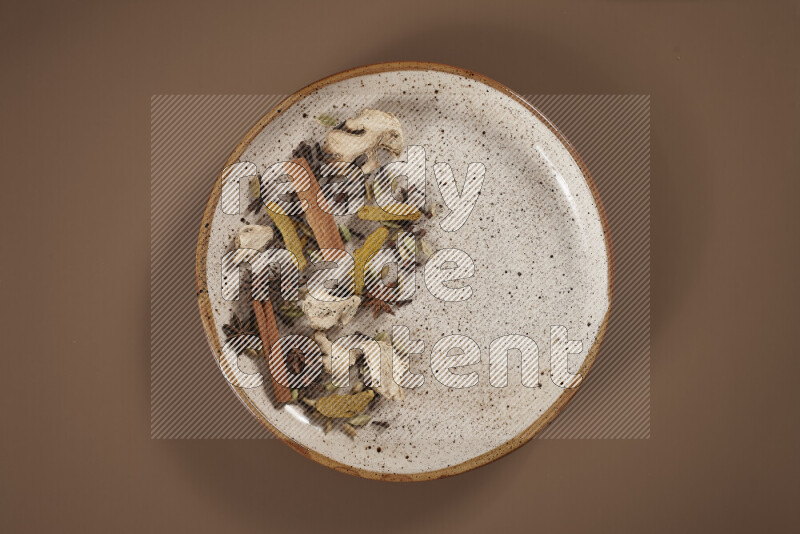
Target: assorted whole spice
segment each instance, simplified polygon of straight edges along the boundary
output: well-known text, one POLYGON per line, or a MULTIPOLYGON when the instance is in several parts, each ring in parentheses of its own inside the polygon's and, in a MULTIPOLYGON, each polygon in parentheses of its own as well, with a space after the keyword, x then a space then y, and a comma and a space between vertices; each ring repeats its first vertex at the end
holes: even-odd
MULTIPOLYGON (((381 399, 403 399, 404 392, 388 376, 381 379, 393 382, 376 388, 370 385, 372 372, 384 373, 386 363, 376 363, 362 355, 352 355, 348 372, 352 375, 350 388, 337 388, 331 381, 331 345, 327 331, 340 329, 362 311, 374 320, 384 313, 394 315, 394 308, 410 301, 388 302, 373 295, 366 288, 369 277, 387 278, 388 265, 379 273, 367 273, 370 261, 384 247, 397 247, 401 258, 413 258, 419 250, 427 258, 434 250, 423 238, 425 230, 414 226, 420 221, 431 217, 431 211, 402 203, 410 192, 392 187, 397 204, 383 208, 375 204, 376 194, 374 176, 381 168, 381 154, 398 157, 404 148, 404 137, 400 121, 392 115, 378 110, 364 109, 357 116, 343 122, 326 115, 315 116, 317 122, 331 128, 323 144, 303 142, 293 150, 288 175, 294 191, 290 196, 303 202, 304 208, 301 214, 291 214, 274 202, 263 202, 258 177, 250 185, 250 210, 263 219, 262 224, 243 226, 236 239, 235 247, 263 250, 268 246, 283 247, 294 255, 301 273, 300 302, 284 301, 276 287, 278 276, 270 278, 270 300, 252 302, 252 315, 245 310, 233 316, 230 323, 222 326, 226 337, 258 334, 271 375, 271 396, 275 403, 293 403, 302 408, 326 433, 338 428, 350 437, 356 437, 359 429, 369 424, 381 430, 389 427, 389 421, 373 421, 369 410, 381 399), (353 261, 351 298, 319 300, 309 295, 310 289, 304 285, 313 271, 309 271, 316 251, 323 249, 345 250, 350 249, 353 261), (336 219, 320 184, 327 185, 331 179, 322 177, 325 166, 335 162, 352 163, 360 168, 364 177, 365 204, 353 215, 336 219), (311 383, 289 389, 289 376, 301 373, 311 357, 295 348, 285 351, 279 345, 281 336, 298 333, 308 336, 309 330, 323 357, 324 371, 311 383), (410 248, 399 232, 412 237, 410 248)), ((386 332, 379 332, 373 337, 383 351, 389 345, 386 332)), ((322 261, 336 261, 336 253, 322 254, 322 261)), ((316 290, 336 294, 337 287, 316 290)), ((334 200, 339 204, 345 199, 342 191, 334 200)), ((389 282, 385 287, 396 288, 398 282, 389 282)))

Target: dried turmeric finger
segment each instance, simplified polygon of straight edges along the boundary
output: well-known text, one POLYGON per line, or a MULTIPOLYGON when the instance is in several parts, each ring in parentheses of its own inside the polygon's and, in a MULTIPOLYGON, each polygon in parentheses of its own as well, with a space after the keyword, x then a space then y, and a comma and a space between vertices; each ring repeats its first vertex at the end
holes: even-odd
POLYGON ((299 270, 303 270, 307 263, 303 253, 303 245, 298 236, 296 228, 294 223, 291 219, 279 205, 273 202, 265 202, 265 207, 268 214, 282 235, 287 250, 294 254, 297 260, 299 270))
POLYGON ((381 248, 388 238, 390 231, 386 227, 381 226, 369 235, 362 246, 353 252, 354 266, 354 290, 356 294, 360 294, 365 284, 365 278, 364 271, 367 263, 381 248))
POLYGON ((367 390, 359 393, 348 395, 334 395, 323 397, 316 399, 315 407, 322 415, 332 418, 351 418, 363 412, 375 395, 372 390, 367 390))
POLYGON ((377 206, 364 206, 358 210, 357 215, 361 220, 378 221, 415 220, 421 218, 421 213, 416 207, 405 204, 395 204, 384 208, 377 206))

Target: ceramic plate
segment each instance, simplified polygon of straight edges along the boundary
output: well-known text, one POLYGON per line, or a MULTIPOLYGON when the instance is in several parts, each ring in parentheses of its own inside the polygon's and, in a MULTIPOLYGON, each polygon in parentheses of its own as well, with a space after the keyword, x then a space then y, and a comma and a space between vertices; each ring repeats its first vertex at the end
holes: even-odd
MULTIPOLYGON (((579 156, 550 122, 511 90, 479 74, 447 66, 411 62, 373 65, 334 75, 296 92, 265 116, 238 145, 227 163, 250 162, 262 173, 277 163, 290 160, 300 143, 322 143, 333 128, 369 108, 393 114, 403 127, 402 152, 380 151, 381 164, 406 160, 409 146, 424 147, 425 213, 412 227, 416 237, 424 229, 424 244, 417 238, 412 301, 375 317, 371 309, 327 333, 331 340, 355 333, 386 338, 394 326, 407 326, 411 339, 424 342, 424 351, 409 356, 410 371, 424 378, 421 387, 403 389, 403 400, 376 395, 361 419, 316 417, 316 408, 303 403, 304 390, 295 391, 296 402, 276 402, 265 357, 253 351, 238 357, 239 372, 263 379, 232 388, 257 419, 297 451, 326 466, 360 476, 390 480, 423 480, 455 474, 492 461, 528 441, 557 415, 585 379, 604 334, 611 302, 610 244, 597 192, 579 156), (431 289, 424 276, 437 277, 429 264, 438 251, 461 250, 470 262, 457 281, 443 284, 460 299, 468 292, 466 300, 442 299, 442 287, 431 289), (448 167, 462 194, 468 172, 483 174, 476 202, 460 225, 445 220, 466 210, 442 195, 448 167)), ((242 226, 259 224, 279 232, 264 209, 248 213, 248 181, 242 180, 239 215, 222 209, 220 177, 207 206, 198 245, 197 268, 200 309, 209 340, 217 358, 230 337, 232 316, 253 314, 246 282, 236 301, 224 298, 221 262, 242 226)), ((346 243, 353 252, 380 223, 372 223, 346 243)), ((288 325, 280 323, 281 336, 301 331, 303 316, 288 325)), ((352 393, 357 375, 346 389, 327 385, 322 395, 352 393)), ((447 251, 435 265, 443 271, 456 265, 447 251)), ((356 216, 342 215, 335 220, 348 228, 356 216)), ((389 231, 396 234, 398 224, 389 223, 389 231)))

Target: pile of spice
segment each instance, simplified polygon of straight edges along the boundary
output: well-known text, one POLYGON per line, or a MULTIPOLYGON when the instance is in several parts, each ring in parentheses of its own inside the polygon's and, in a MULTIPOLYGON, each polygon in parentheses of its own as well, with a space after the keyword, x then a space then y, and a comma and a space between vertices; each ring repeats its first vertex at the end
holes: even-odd
MULTIPOLYGON (((294 254, 301 272, 299 302, 285 300, 278 288, 279 272, 268 277, 270 300, 253 300, 250 307, 240 309, 222 329, 227 338, 255 334, 262 339, 263 352, 259 357, 267 357, 270 365, 272 400, 276 403, 294 403, 304 409, 308 418, 327 432, 338 429, 355 438, 359 427, 370 424, 380 429, 388 428, 389 422, 372 420, 370 413, 380 400, 394 401, 404 399, 404 390, 392 380, 392 349, 387 332, 377 332, 372 338, 382 350, 377 358, 351 350, 348 388, 336 387, 332 381, 330 336, 362 313, 374 321, 384 314, 394 315, 396 307, 408 304, 409 300, 391 300, 382 294, 371 294, 366 280, 389 278, 388 264, 379 273, 369 272, 369 262, 381 249, 394 247, 413 259, 415 269, 434 252, 420 223, 437 215, 435 205, 421 209, 405 202, 419 193, 395 180, 390 184, 391 191, 375 191, 380 186, 374 178, 381 169, 381 156, 398 157, 404 149, 404 136, 400 122, 393 114, 365 108, 357 116, 342 122, 328 116, 316 117, 319 123, 332 128, 327 134, 324 144, 302 142, 292 153, 292 163, 304 170, 303 187, 299 187, 290 195, 305 202, 306 210, 299 214, 290 214, 273 202, 263 202, 259 177, 250 183, 251 202, 247 212, 259 222, 242 226, 236 238, 234 247, 261 250, 271 247, 282 247, 294 254), (353 259, 352 297, 320 301, 310 295, 306 284, 314 263, 320 259, 320 249, 339 249, 349 252, 353 259), (334 162, 351 163, 359 167, 364 177, 364 202, 354 215, 336 217, 318 205, 326 201, 320 190, 331 178, 323 177, 323 167, 334 162), (289 350, 280 352, 280 359, 269 358, 282 335, 305 334, 316 343, 317 351, 289 350), (287 376, 300 374, 308 365, 322 365, 322 370, 313 382, 291 389, 287 376), (375 196, 389 193, 398 203, 389 210, 378 207, 375 196), (381 376, 380 386, 372 386, 372 376, 381 376), (320 361, 311 361, 313 353, 323 355, 320 361)), ((385 283, 387 288, 396 288, 399 278, 385 283)))

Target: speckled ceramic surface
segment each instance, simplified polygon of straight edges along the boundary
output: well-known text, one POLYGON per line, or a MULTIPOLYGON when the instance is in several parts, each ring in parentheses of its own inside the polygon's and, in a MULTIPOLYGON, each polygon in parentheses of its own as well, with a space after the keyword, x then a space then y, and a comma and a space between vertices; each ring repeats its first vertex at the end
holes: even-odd
MULTIPOLYGON (((255 128, 230 160, 255 162, 261 172, 272 163, 291 159, 292 149, 302 141, 322 141, 329 128, 313 118, 324 114, 344 120, 366 107, 392 112, 402 121, 407 144, 426 148, 427 198, 444 206, 431 169, 436 162, 448 162, 460 184, 470 162, 482 162, 487 170, 480 198, 465 225, 457 232, 443 232, 436 218, 421 223, 433 248, 459 248, 475 262, 475 276, 467 280, 474 293, 467 302, 449 303, 433 298, 418 275, 416 292, 412 303, 374 321, 362 318, 344 327, 339 335, 359 331, 372 335, 398 324, 410 327, 412 337, 425 342, 425 351, 411 360, 412 369, 425 375, 424 386, 406 392, 405 401, 381 401, 375 409, 374 419, 390 422, 388 429, 367 424, 354 439, 341 432, 324 433, 292 405, 273 405, 268 386, 236 390, 255 416, 296 449, 324 464, 363 476, 396 480, 426 479, 456 473, 487 462, 524 443, 552 418, 576 390, 560 388, 550 378, 550 326, 566 326, 571 340, 581 341, 581 351, 569 357, 569 371, 587 373, 603 334, 610 305, 610 261, 602 214, 581 164, 554 128, 502 86, 479 76, 446 67, 402 64, 365 68, 327 79, 290 98, 255 128), (481 362, 459 372, 478 371, 478 385, 467 389, 446 388, 431 375, 430 350, 438 340, 453 333, 471 337, 481 347, 481 362), (490 385, 489 346, 492 340, 511 333, 528 336, 539 345, 540 387, 521 385, 519 356, 510 355, 507 388, 490 385)), ((212 195, 198 251, 198 268, 202 310, 205 304, 211 312, 204 318, 212 346, 218 349, 222 335, 221 327, 240 303, 222 300, 219 261, 242 223, 240 217, 223 214, 212 195)), ((263 214, 243 216, 246 224, 267 223, 263 214)), ((255 371, 259 364, 242 357, 239 364, 244 371, 255 371)))

